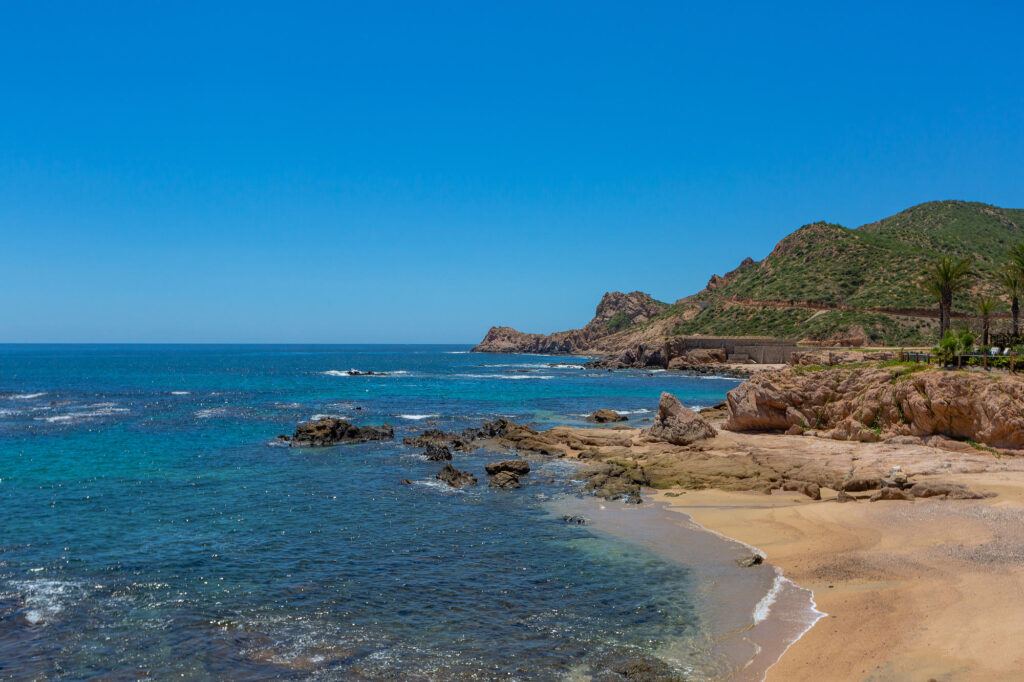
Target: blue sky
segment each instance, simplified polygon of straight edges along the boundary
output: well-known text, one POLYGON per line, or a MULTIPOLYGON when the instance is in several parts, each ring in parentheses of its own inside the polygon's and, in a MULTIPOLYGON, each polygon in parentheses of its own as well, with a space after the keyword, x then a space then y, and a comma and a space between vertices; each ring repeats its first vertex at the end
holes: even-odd
POLYGON ((453 3, 5 3, 0 6, 0 200, 0 342, 476 342, 493 323, 546 332, 585 324, 604 290, 643 290, 669 302, 693 292, 746 257, 763 258, 781 236, 821 218, 854 227, 924 201, 956 198, 1024 208, 1024 59, 1020 48, 1024 11, 1019 3, 729 3, 453 3))

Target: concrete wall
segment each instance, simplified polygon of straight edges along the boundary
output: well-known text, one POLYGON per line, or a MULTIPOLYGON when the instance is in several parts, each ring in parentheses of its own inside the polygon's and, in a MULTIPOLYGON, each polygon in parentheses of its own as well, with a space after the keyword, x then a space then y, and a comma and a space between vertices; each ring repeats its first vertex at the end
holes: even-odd
POLYGON ((670 359, 692 349, 724 349, 730 362, 743 362, 750 361, 762 364, 769 363, 787 363, 797 348, 796 341, 766 337, 731 337, 685 336, 671 339, 667 345, 670 359))

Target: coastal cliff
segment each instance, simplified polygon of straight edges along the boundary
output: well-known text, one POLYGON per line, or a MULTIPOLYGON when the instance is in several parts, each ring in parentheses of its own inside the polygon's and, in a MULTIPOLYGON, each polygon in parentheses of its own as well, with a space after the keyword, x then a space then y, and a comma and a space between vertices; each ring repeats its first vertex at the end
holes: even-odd
POLYGON ((1024 241, 1024 210, 1000 208, 976 202, 938 201, 915 206, 883 220, 853 229, 821 221, 805 225, 783 238, 762 261, 747 257, 725 275, 711 274, 704 289, 670 304, 662 303, 641 292, 604 294, 594 318, 584 328, 545 335, 524 333, 508 327, 492 327, 475 352, 580 353, 614 357, 629 349, 660 347, 672 338, 683 335, 756 336, 797 339, 812 346, 919 345, 934 342, 938 325, 936 307, 918 285, 919 273, 927 263, 939 256, 971 257, 980 276, 970 295, 959 298, 952 317, 967 322, 971 314, 970 301, 975 294, 1003 295, 986 282, 1002 261, 1006 246, 1024 241))
POLYGON ((630 293, 614 292, 605 293, 597 307, 593 319, 581 329, 553 333, 548 335, 524 333, 510 327, 498 326, 490 329, 480 344, 473 348, 474 352, 562 354, 585 353, 601 346, 600 341, 613 336, 621 336, 622 340, 609 345, 613 348, 621 344, 629 345, 629 335, 620 334, 625 330, 650 322, 669 307, 666 303, 661 302, 642 292, 635 291, 630 293))

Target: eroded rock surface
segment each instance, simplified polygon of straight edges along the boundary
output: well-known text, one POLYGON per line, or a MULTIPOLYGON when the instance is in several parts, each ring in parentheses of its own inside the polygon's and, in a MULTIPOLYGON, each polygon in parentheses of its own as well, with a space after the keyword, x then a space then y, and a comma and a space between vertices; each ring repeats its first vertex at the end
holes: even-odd
POLYGON ((663 391, 660 398, 658 412, 653 425, 647 429, 647 434, 650 439, 663 441, 677 445, 688 445, 699 440, 716 437, 717 432, 714 427, 697 413, 682 405, 680 401, 672 394, 663 391))
POLYGON ((1013 376, 970 371, 919 370, 901 366, 840 368, 812 372, 792 368, 761 373, 729 392, 727 398, 729 417, 724 428, 736 431, 767 430, 784 431, 794 426, 824 432, 833 439, 870 442, 908 436, 929 438, 939 436, 959 442, 947 448, 967 452, 973 449, 965 440, 1012 450, 1024 450, 1024 380, 1013 376))

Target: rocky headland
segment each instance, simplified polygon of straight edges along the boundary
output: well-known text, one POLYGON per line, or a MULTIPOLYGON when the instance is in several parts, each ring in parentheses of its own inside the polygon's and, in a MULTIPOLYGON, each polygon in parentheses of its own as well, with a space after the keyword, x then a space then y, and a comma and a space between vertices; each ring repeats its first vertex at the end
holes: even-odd
MULTIPOLYGON (((853 229, 820 221, 804 225, 782 239, 762 260, 746 258, 724 275, 710 273, 704 289, 669 303, 661 302, 642 292, 604 294, 592 320, 582 328, 548 334, 527 334, 508 327, 492 327, 475 350, 482 352, 508 352, 594 355, 610 361, 628 362, 620 355, 643 346, 649 353, 661 352, 666 343, 683 336, 788 338, 807 346, 913 346, 931 344, 937 335, 938 317, 933 301, 917 284, 923 267, 940 256, 971 257, 980 276, 971 294, 1005 294, 988 281, 1005 259, 1005 246, 1020 241, 1024 211, 965 201, 936 201, 915 206, 893 216, 853 229)), ((693 356, 666 355, 658 366, 666 367, 669 362, 699 366, 713 360, 701 353, 693 356)), ((953 318, 966 321, 973 316, 972 296, 965 296, 952 313, 953 318)), ((647 360, 635 351, 629 366, 642 366, 647 360)), ((1004 320, 1009 314, 997 311, 994 316, 1004 320)))

